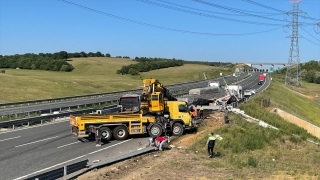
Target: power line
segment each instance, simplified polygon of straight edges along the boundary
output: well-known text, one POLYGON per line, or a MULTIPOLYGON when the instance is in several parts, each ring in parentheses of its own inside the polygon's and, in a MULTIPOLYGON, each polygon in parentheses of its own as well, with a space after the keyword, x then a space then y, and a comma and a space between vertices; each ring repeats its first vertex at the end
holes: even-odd
MULTIPOLYGON (((160 2, 176 6, 184 8, 191 9, 199 11, 211 13, 224 15, 233 16, 248 16, 246 15, 234 14, 220 13, 222 12, 211 11, 195 8, 182 5, 169 2, 162 0, 158 0, 156 1, 160 1, 160 2)), ((260 12, 258 13, 266 14, 268 14, 264 16, 272 16, 279 15, 283 15, 283 13, 268 13, 260 12)))
POLYGON ((302 17, 305 19, 310 19, 314 21, 316 23, 318 23, 314 20, 320 21, 320 19, 316 18, 313 18, 309 16, 305 11, 304 13, 309 17, 302 17))
MULTIPOLYGON (((303 38, 312 43, 316 45, 320 46, 320 44, 318 44, 312 41, 311 40, 304 37, 303 38)), ((300 35, 300 34, 299 33, 299 35, 300 35)))
POLYGON ((272 31, 277 30, 284 27, 278 27, 276 28, 263 31, 246 33, 233 34, 229 34, 213 33, 199 32, 184 30, 172 28, 165 27, 151 24, 138 21, 126 18, 108 13, 98 10, 91 8, 65 0, 57 0, 64 3, 75 6, 79 8, 94 12, 100 14, 111 17, 117 19, 133 23, 137 24, 151 27, 160 29, 178 32, 185 33, 200 35, 219 36, 239 36, 248 35, 259 34, 268 32, 272 31))
POLYGON ((302 30, 303 30, 308 34, 314 38, 315 39, 319 41, 320 41, 320 40, 315 37, 307 31, 302 27, 301 26, 302 30))
MULTIPOLYGON (((245 14, 249 16, 260 18, 276 21, 279 21, 288 23, 289 21, 273 18, 271 18, 259 15, 252 14, 244 12, 244 10, 232 8, 226 6, 222 6, 217 4, 212 3, 200 0, 193 0, 193 1, 204 4, 210 6, 221 9, 229 11, 238 13, 243 14, 245 14)), ((312 25, 314 24, 309 23, 303 23, 305 24, 312 25)))
POLYGON ((268 6, 255 2, 251 0, 241 0, 255 5, 262 7, 276 11, 284 13, 287 13, 285 11, 281 10, 268 6))
POLYGON ((234 19, 218 16, 202 13, 197 12, 189 10, 183 9, 176 7, 163 4, 155 2, 153 2, 149 0, 136 0, 138 1, 161 7, 174 10, 191 14, 202 16, 210 18, 213 18, 223 20, 236 22, 250 24, 260 25, 277 26, 283 26, 283 24, 278 24, 264 23, 258 22, 246 21, 242 20, 234 19))

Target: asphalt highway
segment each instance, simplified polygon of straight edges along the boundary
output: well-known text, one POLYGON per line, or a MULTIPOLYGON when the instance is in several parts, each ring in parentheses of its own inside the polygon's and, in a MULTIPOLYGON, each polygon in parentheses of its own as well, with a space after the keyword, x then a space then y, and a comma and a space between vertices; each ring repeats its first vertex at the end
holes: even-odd
MULTIPOLYGON (((89 159, 90 164, 94 160, 98 159, 103 160, 128 153, 144 147, 144 145, 148 143, 148 136, 135 136, 130 139, 122 141, 118 141, 114 140, 107 143, 100 147, 95 147, 95 142, 93 141, 78 140, 71 135, 69 121, 65 120, 60 121, 8 131, 0 131, 0 180, 17 179, 23 179, 42 172, 51 170, 86 159, 89 159)), ((261 85, 257 85, 259 72, 238 83, 245 89, 256 89, 265 87, 267 83, 261 85)), ((207 82, 202 82, 203 86, 201 87, 207 86, 207 82)), ((218 80, 222 82, 221 77, 218 80)))
POLYGON ((96 147, 94 141, 79 141, 71 135, 69 121, 61 121, 50 124, 47 124, 39 126, 31 126, 28 128, 15 130, 8 132, 0 132, 0 180, 17 179, 24 179, 29 176, 35 175, 35 172, 40 173, 42 169, 51 170, 86 159, 89 159, 90 163, 94 160, 103 160, 135 151, 144 146, 148 141, 146 136, 135 137, 124 141, 117 141, 115 140, 105 144, 100 147, 96 147))

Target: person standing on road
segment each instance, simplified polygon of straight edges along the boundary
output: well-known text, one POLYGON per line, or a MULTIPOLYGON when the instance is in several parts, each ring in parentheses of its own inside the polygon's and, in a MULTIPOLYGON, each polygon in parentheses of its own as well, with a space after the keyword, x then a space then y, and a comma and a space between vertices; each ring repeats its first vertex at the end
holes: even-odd
POLYGON ((200 119, 203 120, 204 119, 203 115, 204 107, 203 108, 201 104, 200 111, 200 119))
POLYGON ((95 138, 96 140, 96 144, 97 148, 99 146, 101 146, 101 129, 100 128, 96 128, 95 138))
POLYGON ((156 150, 158 148, 161 152, 163 149, 162 148, 163 144, 168 140, 163 136, 160 136, 156 138, 157 144, 156 150))
POLYGON ((209 137, 206 144, 208 146, 208 150, 209 156, 211 159, 214 155, 213 151, 215 144, 216 137, 215 137, 213 132, 209 134, 209 137))

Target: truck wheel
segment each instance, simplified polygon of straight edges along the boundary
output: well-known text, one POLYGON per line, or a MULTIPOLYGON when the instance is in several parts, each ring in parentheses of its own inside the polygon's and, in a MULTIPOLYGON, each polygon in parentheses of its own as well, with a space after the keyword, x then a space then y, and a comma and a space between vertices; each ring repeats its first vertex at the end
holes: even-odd
POLYGON ((109 141, 112 139, 112 132, 110 128, 106 127, 101 127, 101 138, 106 140, 109 141))
POLYGON ((183 125, 179 123, 175 123, 172 128, 172 135, 175 136, 179 136, 183 135, 184 129, 183 130, 183 125))
POLYGON ((152 137, 156 137, 160 136, 163 132, 161 126, 157 124, 153 124, 155 125, 152 125, 149 131, 149 135, 152 137))
POLYGON ((114 128, 113 131, 113 135, 116 140, 123 140, 127 139, 128 135, 128 131, 126 127, 124 126, 118 126, 114 128))

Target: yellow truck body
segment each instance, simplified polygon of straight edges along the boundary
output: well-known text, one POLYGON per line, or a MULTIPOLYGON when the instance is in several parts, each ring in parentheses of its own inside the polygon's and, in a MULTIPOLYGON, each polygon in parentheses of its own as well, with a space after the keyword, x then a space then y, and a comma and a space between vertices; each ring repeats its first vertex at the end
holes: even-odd
POLYGON ((155 137, 160 135, 164 132, 172 132, 173 135, 182 135, 185 130, 193 128, 191 117, 188 111, 188 107, 185 102, 177 101, 165 101, 165 116, 144 116, 140 113, 141 114, 125 114, 117 113, 119 114, 101 115, 90 115, 76 116, 70 115, 70 124, 72 127, 72 132, 77 138, 87 137, 95 134, 96 128, 100 128, 102 131, 102 138, 109 140, 113 137, 118 140, 126 139, 128 135, 149 133, 149 135, 155 137))

